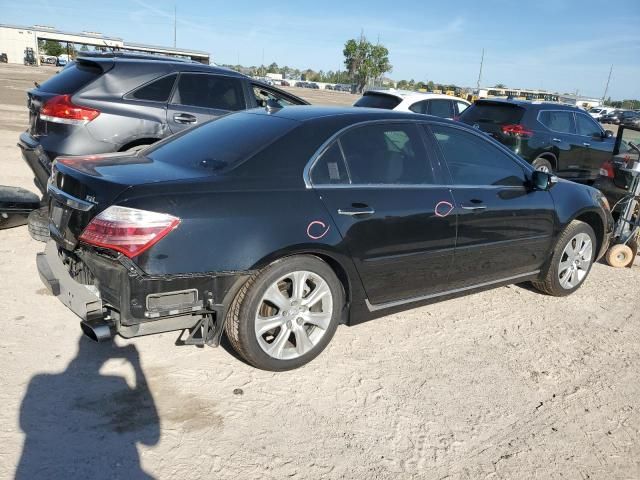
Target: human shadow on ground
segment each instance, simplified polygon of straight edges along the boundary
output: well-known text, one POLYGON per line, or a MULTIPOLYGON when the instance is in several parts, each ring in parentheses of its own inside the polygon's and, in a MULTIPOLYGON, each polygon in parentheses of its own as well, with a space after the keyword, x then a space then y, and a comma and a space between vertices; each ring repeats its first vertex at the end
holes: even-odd
POLYGON ((156 407, 141 367, 137 348, 130 344, 120 348, 114 343, 96 344, 81 336, 77 355, 62 373, 36 375, 30 381, 20 409, 20 426, 26 436, 22 454, 16 472, 16 478, 21 480, 52 479, 148 479, 152 477, 142 470, 136 444, 154 445, 159 442, 160 424, 156 407), (135 387, 130 387, 123 376, 102 374, 98 371, 110 358, 130 363, 135 373, 135 387))

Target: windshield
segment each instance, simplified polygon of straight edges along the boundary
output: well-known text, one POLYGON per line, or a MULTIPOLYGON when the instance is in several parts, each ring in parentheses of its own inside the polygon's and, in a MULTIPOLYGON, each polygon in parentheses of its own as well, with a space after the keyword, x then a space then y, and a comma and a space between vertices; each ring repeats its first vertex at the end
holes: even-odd
POLYGON ((145 156, 153 160, 181 166, 205 168, 215 172, 226 170, 249 158, 297 126, 299 122, 284 118, 263 114, 241 112, 236 114, 231 114, 186 131, 158 144, 145 152, 145 156))

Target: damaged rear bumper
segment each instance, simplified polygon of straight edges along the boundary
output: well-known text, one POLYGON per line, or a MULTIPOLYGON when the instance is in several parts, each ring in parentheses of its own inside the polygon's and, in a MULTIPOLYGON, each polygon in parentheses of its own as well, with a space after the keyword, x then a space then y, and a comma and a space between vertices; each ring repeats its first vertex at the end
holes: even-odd
POLYGON ((47 244, 44 252, 38 254, 36 260, 38 271, 41 279, 50 292, 86 323, 94 324, 104 322, 115 333, 127 338, 170 331, 190 329, 202 324, 204 318, 210 319, 213 330, 207 343, 217 345, 223 328, 227 307, 250 273, 232 273, 152 276, 140 271, 130 262, 125 265, 118 260, 87 250, 71 254, 63 250, 52 239, 47 244))

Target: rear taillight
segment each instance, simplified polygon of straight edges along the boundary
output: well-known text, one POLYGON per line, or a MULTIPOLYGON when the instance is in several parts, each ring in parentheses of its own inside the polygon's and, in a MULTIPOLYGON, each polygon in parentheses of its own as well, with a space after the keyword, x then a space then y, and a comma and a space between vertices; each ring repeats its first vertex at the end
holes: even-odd
POLYGON ((606 177, 610 178, 614 178, 615 176, 613 165, 610 161, 605 161, 600 168, 600 175, 606 177))
POLYGON ((87 123, 95 119, 100 113, 100 111, 92 108, 77 105, 71 102, 71 95, 58 95, 47 101, 43 106, 40 112, 40 116, 41 120, 49 121, 57 123, 76 124, 82 124, 87 123))
POLYGON ((527 129, 523 126, 519 124, 509 124, 501 127, 502 133, 508 135, 522 137, 530 137, 533 133, 532 131, 527 129))
POLYGON ((130 258, 139 255, 159 241, 179 225, 180 219, 171 215, 155 212, 119 206, 111 206, 92 219, 80 236, 80 241, 88 244, 118 251, 130 258))

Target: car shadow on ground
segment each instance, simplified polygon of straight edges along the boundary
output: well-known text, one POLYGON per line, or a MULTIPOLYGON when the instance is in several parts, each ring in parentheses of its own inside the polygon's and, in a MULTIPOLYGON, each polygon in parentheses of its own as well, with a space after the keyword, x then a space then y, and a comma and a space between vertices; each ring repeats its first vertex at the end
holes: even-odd
POLYGON ((141 367, 137 348, 131 344, 121 347, 114 343, 96 344, 81 336, 77 355, 63 372, 55 374, 40 374, 31 378, 20 411, 20 426, 26 436, 21 458, 16 471, 17 479, 125 479, 147 479, 152 477, 142 470, 136 444, 154 445, 158 443, 160 434, 160 423, 156 407, 141 367), (100 374, 100 370, 108 359, 129 363, 135 373, 135 386, 131 388, 123 376, 100 374))

